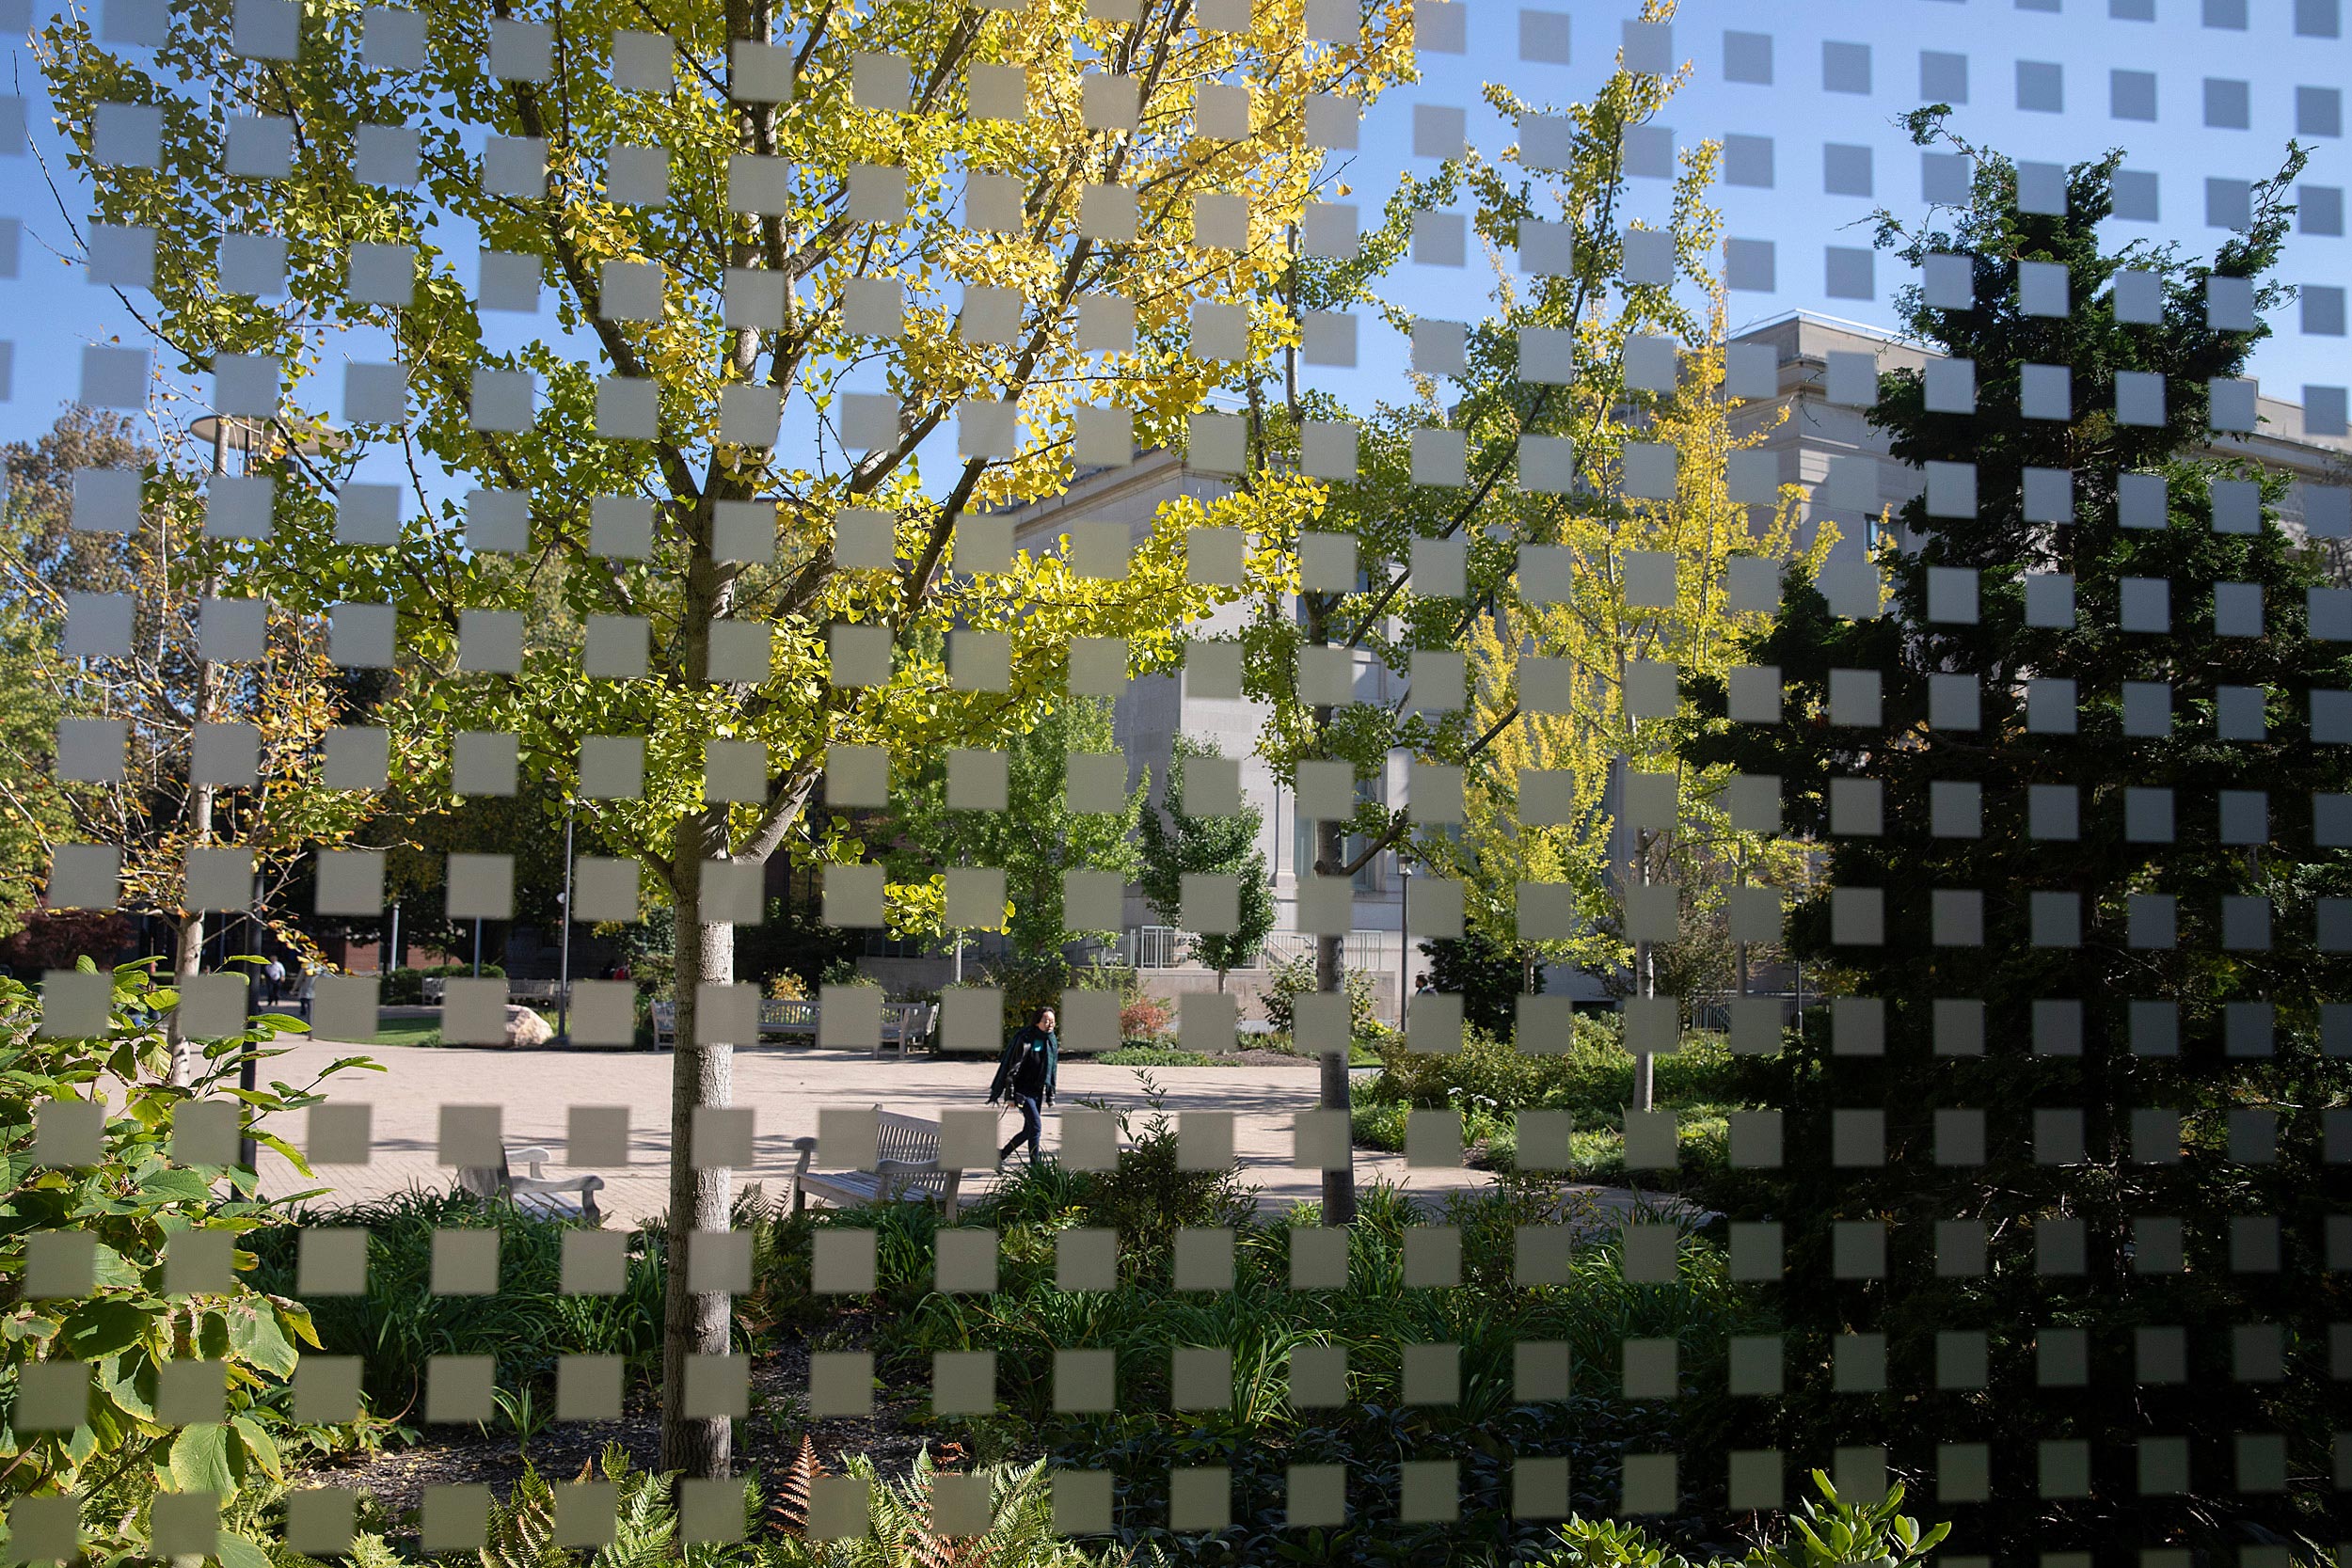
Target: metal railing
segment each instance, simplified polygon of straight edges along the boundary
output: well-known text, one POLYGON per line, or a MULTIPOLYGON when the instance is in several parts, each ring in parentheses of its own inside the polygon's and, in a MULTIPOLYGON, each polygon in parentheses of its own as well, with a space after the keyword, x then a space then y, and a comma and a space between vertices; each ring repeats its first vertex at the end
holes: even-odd
MULTIPOLYGON (((1392 972, 1396 962, 1393 933, 1371 930, 1351 930, 1343 941, 1343 968, 1379 974, 1392 972)), ((1272 963, 1279 964, 1314 956, 1318 938, 1301 933, 1275 933, 1264 943, 1263 958, 1272 963)))
MULTIPOLYGON (((1194 963, 1195 934, 1167 926, 1143 926, 1123 931, 1118 948, 1120 961, 1139 970, 1183 968, 1194 963)), ((1343 941, 1343 965, 1349 969, 1381 973, 1394 966, 1395 944, 1391 933, 1368 930, 1351 931, 1343 941)), ((1242 971, 1255 971, 1313 955, 1317 938, 1297 933, 1271 934, 1242 971)))
POLYGON ((1165 926, 1143 926, 1123 931, 1119 947, 1119 958, 1125 966, 1139 969, 1163 969, 1180 967, 1191 962, 1196 934, 1165 926))

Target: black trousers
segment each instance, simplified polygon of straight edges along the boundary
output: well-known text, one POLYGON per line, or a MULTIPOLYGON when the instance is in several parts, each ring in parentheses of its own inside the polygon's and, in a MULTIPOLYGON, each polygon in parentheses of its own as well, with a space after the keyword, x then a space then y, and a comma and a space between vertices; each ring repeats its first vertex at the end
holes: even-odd
POLYGON ((1010 1097, 1011 1103, 1020 1113, 1023 1118, 1022 1130, 1000 1149, 1000 1159, 1007 1158, 1025 1142, 1029 1146, 1030 1157, 1033 1164, 1041 1158, 1041 1112, 1039 1097, 1015 1092, 1010 1097))

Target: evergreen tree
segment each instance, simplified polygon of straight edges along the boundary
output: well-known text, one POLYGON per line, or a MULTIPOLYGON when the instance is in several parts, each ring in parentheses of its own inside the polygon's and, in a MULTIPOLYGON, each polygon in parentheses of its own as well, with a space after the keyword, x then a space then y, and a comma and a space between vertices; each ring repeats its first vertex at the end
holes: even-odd
POLYGON ((1076 870, 1135 875, 1139 863, 1134 833, 1149 779, 1121 797, 1116 813, 1072 810, 1067 791, 1070 756, 1114 751, 1111 704, 1103 698, 1069 698, 1003 749, 1003 797, 981 806, 958 798, 949 785, 955 759, 935 754, 894 795, 892 807, 874 830, 889 877, 894 930, 902 935, 946 936, 944 868, 961 865, 1003 868, 1009 907, 1003 925, 1016 959, 1040 961, 1058 974, 1067 973, 1065 947, 1087 939, 1108 940, 1116 931, 1076 924, 1064 903, 1064 873, 1076 870))
POLYGON ((1239 879, 1239 915, 1231 930, 1195 934, 1195 958, 1216 973, 1220 991, 1231 970, 1251 966, 1275 924, 1275 911, 1264 854, 1257 847, 1263 829, 1263 814, 1245 802, 1234 815, 1195 814, 1185 808, 1185 759, 1221 759, 1217 747, 1181 736, 1176 736, 1162 811, 1144 810, 1139 822, 1139 886, 1152 909, 1168 925, 1183 927, 1183 885, 1185 875, 1232 875, 1239 879))
POLYGON ((1531 959, 1525 949, 1503 945, 1472 929, 1460 940, 1437 940, 1418 944, 1429 966, 1428 972, 1437 991, 1462 995, 1465 1024, 1499 1040, 1511 1039, 1516 1028, 1518 995, 1542 993, 1545 976, 1541 963, 1531 959))
POLYGON ((1842 995, 1759 1064, 1759 1096, 1783 1120, 1748 1148, 1735 1123, 1731 1175, 1707 1199, 1740 1222, 1776 1225, 1786 1255, 1748 1276, 1779 1280, 1789 1374, 1775 1439, 1800 1471, 1837 1448, 1883 1445, 1892 1473, 1933 1476, 1959 1552, 2094 1551, 2099 1561, 2137 1561, 2137 1548, 2342 1535, 2328 1343, 2352 1310, 2343 1118, 2352 1076, 2328 1000, 2346 993, 2352 865, 2346 859, 2352 661, 2329 623, 2345 606, 2311 549, 2279 521, 2286 483, 2230 451, 2233 384, 2287 293, 2270 276, 2288 232, 2300 149, 2253 192, 2252 222, 2204 262, 2147 244, 2100 248, 2120 152, 2067 172, 2063 212, 2026 211, 2010 161, 1952 140, 1934 108, 1913 117, 1914 136, 1977 158, 1969 203, 1913 230, 1882 214, 1880 242, 1925 272, 1899 304, 1909 335, 1961 364, 1882 374, 1870 418, 1928 483, 1901 517, 1918 547, 1879 556, 1892 596, 1881 616, 1843 619, 1794 571, 1776 624, 1749 646, 1748 664, 1777 670, 1777 721, 1727 699, 1736 680, 1692 681, 1701 719, 1736 721, 1690 738, 1689 760, 1778 780, 1782 823, 1824 853, 1829 876, 1790 911, 1790 945, 1842 995))

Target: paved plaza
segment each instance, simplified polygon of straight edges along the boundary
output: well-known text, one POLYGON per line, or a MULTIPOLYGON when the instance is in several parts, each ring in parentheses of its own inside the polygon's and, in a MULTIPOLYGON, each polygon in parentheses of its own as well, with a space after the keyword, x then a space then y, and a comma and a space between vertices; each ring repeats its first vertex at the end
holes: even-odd
MULTIPOLYGON (((261 1173, 265 1193, 332 1188, 322 1203, 362 1201, 414 1186, 447 1190, 456 1172, 437 1161, 441 1106, 499 1106, 509 1148, 542 1144, 557 1154, 550 1177, 581 1173, 562 1162, 570 1106, 627 1106, 631 1134, 628 1165, 585 1167, 606 1181, 598 1202, 617 1223, 642 1223, 664 1211, 671 1127, 671 1057, 667 1053, 485 1049, 340 1044, 288 1035, 286 1053, 263 1063, 262 1077, 300 1086, 336 1056, 367 1055, 387 1070, 341 1073, 327 1085, 331 1100, 373 1107, 370 1163, 322 1167, 307 1181, 280 1157, 264 1149, 261 1173)), ((887 1057, 800 1046, 762 1046, 734 1053, 734 1102, 755 1111, 756 1164, 736 1176, 781 1197, 797 1156, 791 1140, 816 1134, 820 1106, 871 1106, 935 1121, 943 1109, 982 1107, 994 1065, 985 1060, 887 1057)), ((1091 1101, 1129 1113, 1137 1125, 1151 1114, 1143 1075, 1149 1074, 1168 1112, 1234 1112, 1234 1141, 1244 1181, 1260 1189, 1263 1211, 1319 1198, 1319 1172, 1293 1168, 1293 1114, 1315 1106, 1319 1069, 1310 1062, 1292 1066, 1121 1068, 1066 1059, 1058 1076, 1062 1107, 1091 1101)), ((1357 1151, 1359 1180, 1384 1180, 1430 1198, 1491 1180, 1485 1172, 1406 1166, 1401 1155, 1357 1151)), ((298 1148, 307 1145, 303 1113, 265 1124, 298 1148)), ((1058 1135, 1057 1112, 1047 1111, 1045 1142, 1050 1151, 1058 1135)), ((1002 1136, 1010 1137, 1018 1117, 1006 1113, 1002 1136)))

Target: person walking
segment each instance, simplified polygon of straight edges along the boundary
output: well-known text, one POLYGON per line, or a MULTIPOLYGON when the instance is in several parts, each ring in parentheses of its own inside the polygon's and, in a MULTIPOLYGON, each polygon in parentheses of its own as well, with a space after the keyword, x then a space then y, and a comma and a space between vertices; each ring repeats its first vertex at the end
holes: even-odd
POLYGON ((280 959, 272 956, 265 966, 264 1002, 274 1006, 280 1000, 287 972, 280 959))
POLYGON ((1055 1011, 1048 1006, 1040 1008, 1030 1022, 1016 1033, 1005 1048, 987 1100, 991 1105, 1007 1097, 1023 1117, 1022 1130, 998 1151, 1001 1162, 1026 1141, 1033 1167, 1041 1162, 1041 1107, 1054 1103, 1057 1068, 1057 1046, 1055 1011))

